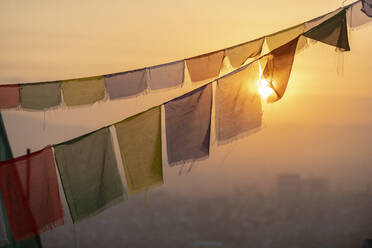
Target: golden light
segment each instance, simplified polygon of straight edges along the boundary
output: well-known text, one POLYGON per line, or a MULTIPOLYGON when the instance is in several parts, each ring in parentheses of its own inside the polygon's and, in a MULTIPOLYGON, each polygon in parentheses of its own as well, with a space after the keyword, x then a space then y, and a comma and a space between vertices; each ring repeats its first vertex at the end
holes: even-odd
POLYGON ((272 88, 269 82, 264 78, 260 79, 262 80, 257 81, 257 88, 259 93, 263 99, 267 102, 272 98, 276 96, 276 94, 274 90, 272 88))

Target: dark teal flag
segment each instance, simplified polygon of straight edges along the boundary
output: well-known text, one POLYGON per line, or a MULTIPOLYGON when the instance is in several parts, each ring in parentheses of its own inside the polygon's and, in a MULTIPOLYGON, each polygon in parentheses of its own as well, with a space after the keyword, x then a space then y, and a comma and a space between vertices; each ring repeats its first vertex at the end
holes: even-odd
MULTIPOLYGON (((42 247, 41 242, 39 236, 32 237, 22 241, 15 241, 13 238, 10 228, 9 223, 6 217, 6 213, 4 205, 0 193, 0 203, 2 207, 2 213, 4 217, 4 221, 6 229, 8 241, 9 241, 9 244, 0 248, 38 248, 42 247)), ((1 112, 0 113, 0 162, 3 161, 8 160, 13 158, 12 152, 9 143, 5 128, 2 117, 1 112)))

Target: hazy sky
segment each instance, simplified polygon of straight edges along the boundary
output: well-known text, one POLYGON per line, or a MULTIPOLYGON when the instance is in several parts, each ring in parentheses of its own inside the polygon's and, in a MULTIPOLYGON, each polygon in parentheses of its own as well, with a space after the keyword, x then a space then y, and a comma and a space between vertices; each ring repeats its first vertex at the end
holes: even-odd
MULTIPOLYGON (((341 0, 287 1, 248 1, 244 0, 226 1, 205 0, 173 1, 91 1, 10 1, 0 0, 0 84, 64 79, 110 73, 163 63, 201 54, 250 40, 308 20, 333 10, 341 6, 341 0)), ((275 173, 289 171, 306 172, 310 163, 315 175, 322 175, 322 168, 332 175, 334 164, 341 159, 344 175, 348 174, 349 163, 345 159, 353 158, 354 172, 362 177, 369 175, 372 158, 368 148, 372 141, 366 138, 372 130, 372 116, 369 111, 372 100, 370 69, 372 26, 367 25, 351 33, 351 52, 340 54, 332 47, 318 43, 312 45, 296 57, 286 96, 281 101, 264 107, 264 129, 260 132, 235 143, 221 147, 213 144, 211 159, 201 162, 200 171, 205 169, 206 173, 219 172, 215 168, 208 170, 208 165, 220 163, 221 157, 228 156, 221 168, 233 168, 240 170, 263 168, 258 174, 276 165, 275 173), (343 68, 342 74, 337 71, 343 68)), ((65 108, 43 112, 19 111, 3 111, 6 126, 15 155, 23 155, 28 146, 34 151, 48 144, 61 142, 132 115, 189 90, 189 84, 181 89, 160 91, 136 98, 106 102, 69 109, 65 108)), ((191 175, 188 180, 195 180, 191 175)))

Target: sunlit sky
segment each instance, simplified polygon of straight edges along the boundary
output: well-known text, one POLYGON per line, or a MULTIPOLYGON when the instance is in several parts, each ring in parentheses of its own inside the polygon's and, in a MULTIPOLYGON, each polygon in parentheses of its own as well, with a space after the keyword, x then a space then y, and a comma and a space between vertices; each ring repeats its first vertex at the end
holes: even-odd
MULTIPOLYGON (((274 0, 260 1, 234 0, 230 1, 203 0, 173 1, 168 0, 152 1, 92 1, 39 1, 19 1, 1 0, 0 5, 0 84, 33 82, 64 79, 105 74, 169 62, 235 45, 306 21, 342 6, 342 1, 337 0, 289 1, 278 1, 274 0)), ((263 175, 271 170, 277 173, 288 171, 314 175, 332 174, 336 169, 340 178, 344 178, 352 172, 365 179, 372 174, 371 169, 372 156, 369 151, 371 141, 368 137, 372 131, 372 116, 369 111, 372 100, 372 84, 370 74, 372 51, 372 26, 367 26, 351 32, 351 52, 340 54, 332 47, 319 43, 312 44, 296 57, 285 97, 277 103, 264 106, 264 127, 262 131, 244 139, 222 147, 213 146, 210 160, 201 162, 200 178, 204 178, 202 172, 211 173, 207 167, 224 161, 219 170, 213 169, 213 173, 226 176, 226 171, 242 171, 256 175, 263 175), (349 167, 352 160, 354 169, 349 167), (255 167, 246 166, 254 163, 255 167)), ((18 111, 14 110, 3 111, 6 126, 15 155, 23 155, 28 146, 34 151, 48 144, 61 142, 114 122, 158 104, 190 89, 186 88, 162 91, 131 99, 105 102, 93 105, 69 109, 65 108, 43 112, 18 111)), ((230 172, 232 178, 242 176, 230 172)), ((191 176, 186 180, 197 180, 191 176)), ((173 179, 168 178, 170 185, 173 179)))

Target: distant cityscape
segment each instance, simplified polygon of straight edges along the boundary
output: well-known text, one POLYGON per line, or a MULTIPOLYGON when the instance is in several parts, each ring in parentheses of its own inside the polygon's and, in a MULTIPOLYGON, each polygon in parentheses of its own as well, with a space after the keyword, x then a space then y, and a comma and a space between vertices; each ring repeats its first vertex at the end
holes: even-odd
MULTIPOLYGON (((182 196, 169 195, 160 189, 151 193, 151 200, 144 206, 132 209, 125 216, 125 222, 120 231, 121 235, 112 234, 111 238, 115 240, 124 247, 229 247, 278 248, 336 248, 367 247, 368 239, 372 239, 372 188, 368 185, 358 193, 340 192, 331 188, 327 178, 303 178, 297 174, 281 174, 277 176, 276 189, 270 193, 264 193, 254 188, 236 188, 232 194, 190 198, 182 196)), ((88 238, 82 237, 80 241, 86 245, 101 242, 93 237, 88 238)))

